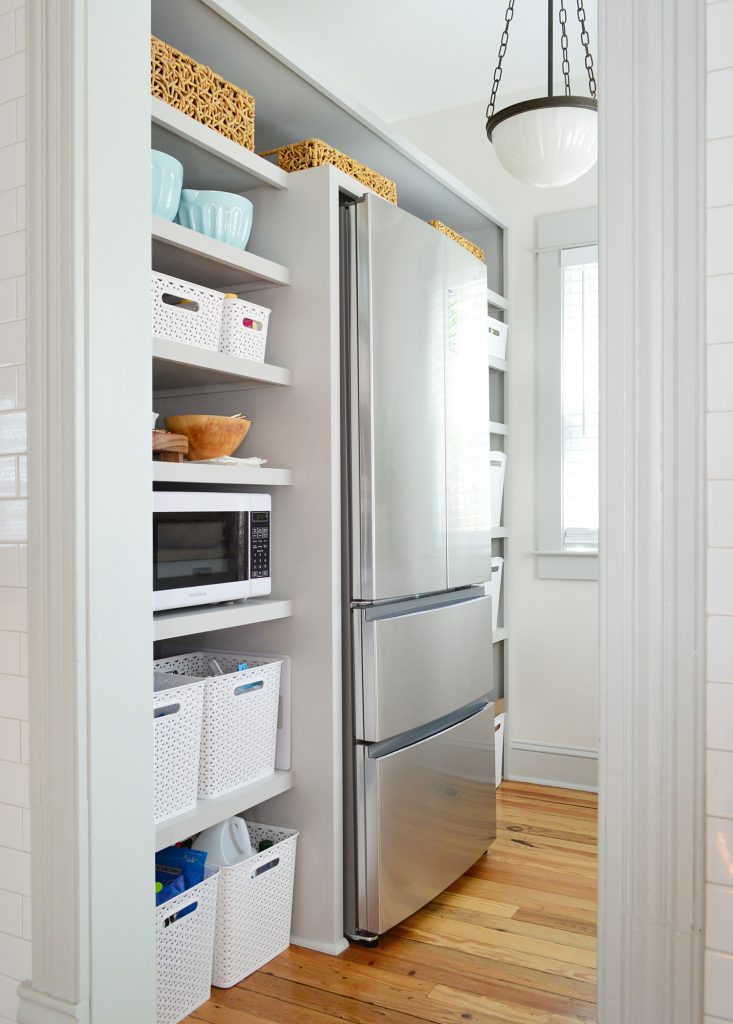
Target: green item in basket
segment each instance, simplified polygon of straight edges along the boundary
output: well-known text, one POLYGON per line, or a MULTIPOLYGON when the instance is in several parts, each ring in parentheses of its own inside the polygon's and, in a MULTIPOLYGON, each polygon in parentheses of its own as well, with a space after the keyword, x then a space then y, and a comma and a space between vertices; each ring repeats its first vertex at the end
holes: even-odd
POLYGON ((267 839, 261 839, 258 844, 258 852, 261 852, 274 846, 274 841, 267 839))

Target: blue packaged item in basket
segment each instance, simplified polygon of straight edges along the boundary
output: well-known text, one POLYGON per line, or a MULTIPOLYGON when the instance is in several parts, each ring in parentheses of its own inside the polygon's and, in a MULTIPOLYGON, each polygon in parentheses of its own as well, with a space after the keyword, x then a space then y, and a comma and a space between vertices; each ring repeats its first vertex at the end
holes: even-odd
POLYGON ((155 892, 156 896, 156 906, 166 902, 183 892, 185 889, 185 883, 182 875, 178 875, 169 881, 162 881, 156 876, 155 892))
POLYGON ((155 854, 156 906, 204 881, 207 852, 181 847, 169 847, 155 854), (163 887, 158 892, 158 883, 163 887))

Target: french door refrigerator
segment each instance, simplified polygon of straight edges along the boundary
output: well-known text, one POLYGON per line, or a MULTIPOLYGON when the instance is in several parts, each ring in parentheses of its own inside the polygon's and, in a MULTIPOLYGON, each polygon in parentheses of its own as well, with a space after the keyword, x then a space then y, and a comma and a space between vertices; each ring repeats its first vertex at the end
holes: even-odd
POLYGON ((368 943, 424 905, 461 875, 487 850, 495 835, 494 742, 491 599, 482 585, 491 578, 490 449, 485 266, 432 227, 378 197, 368 196, 341 209, 344 586, 345 935, 368 943))

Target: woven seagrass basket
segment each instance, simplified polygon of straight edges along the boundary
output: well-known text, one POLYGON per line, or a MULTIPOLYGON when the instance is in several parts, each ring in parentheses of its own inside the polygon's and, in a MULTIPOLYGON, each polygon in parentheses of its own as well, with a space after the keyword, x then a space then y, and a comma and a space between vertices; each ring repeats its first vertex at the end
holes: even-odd
POLYGON ((255 100, 250 94, 227 81, 209 68, 157 38, 151 35, 151 93, 178 110, 249 150, 254 150, 254 128, 255 100))
POLYGON ((439 220, 430 220, 428 223, 445 234, 483 262, 486 263, 484 250, 456 232, 439 220))
POLYGON ((367 166, 341 152, 320 139, 307 139, 290 145, 266 151, 260 154, 262 157, 277 155, 277 165, 288 173, 328 164, 338 168, 370 188, 379 195, 393 203, 397 203, 397 189, 395 183, 367 166))

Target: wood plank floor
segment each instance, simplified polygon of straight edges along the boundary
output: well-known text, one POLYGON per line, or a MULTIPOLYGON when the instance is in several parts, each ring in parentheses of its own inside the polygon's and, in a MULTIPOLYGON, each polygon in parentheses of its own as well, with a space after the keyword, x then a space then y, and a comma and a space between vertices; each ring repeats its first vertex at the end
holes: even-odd
POLYGON ((358 1024, 465 1024, 595 1024, 596 852, 596 797, 591 794, 504 781, 497 794, 498 835, 490 853, 436 900, 400 925, 372 951, 352 946, 337 959, 295 946, 234 988, 213 991, 211 1000, 189 1018, 190 1024, 331 1024, 343 1020, 358 1024))

